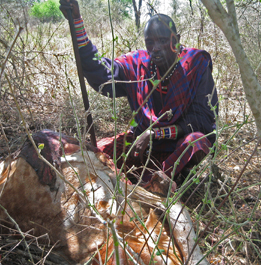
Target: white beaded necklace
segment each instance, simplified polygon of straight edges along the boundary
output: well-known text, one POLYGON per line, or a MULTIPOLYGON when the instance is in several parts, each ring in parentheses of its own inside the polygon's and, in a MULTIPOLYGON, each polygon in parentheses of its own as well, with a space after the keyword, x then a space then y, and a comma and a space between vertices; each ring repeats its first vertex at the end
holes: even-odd
MULTIPOLYGON (((156 64, 155 65, 151 59, 150 68, 150 72, 153 82, 154 80, 154 79, 157 75, 157 69, 158 71, 156 64), (153 64, 154 66, 155 71, 153 71, 153 64)), ((171 72, 172 73, 170 73, 161 81, 163 82, 171 78, 174 73, 176 69, 178 64, 176 63, 173 68, 171 72)), ((164 93, 165 95, 167 92, 167 86, 161 86, 161 84, 159 84, 156 89, 156 90, 164 93)), ((160 79, 162 78, 159 75, 160 79)))
MULTIPOLYGON (((154 79, 155 75, 156 77, 157 72, 157 68, 156 64, 154 64, 155 68, 155 70, 153 73, 153 62, 151 59, 150 68, 150 73, 152 78, 154 79)), ((168 80, 174 73, 177 67, 177 63, 176 63, 173 68, 171 72, 172 73, 170 73, 162 80, 165 81, 163 80, 168 80)))

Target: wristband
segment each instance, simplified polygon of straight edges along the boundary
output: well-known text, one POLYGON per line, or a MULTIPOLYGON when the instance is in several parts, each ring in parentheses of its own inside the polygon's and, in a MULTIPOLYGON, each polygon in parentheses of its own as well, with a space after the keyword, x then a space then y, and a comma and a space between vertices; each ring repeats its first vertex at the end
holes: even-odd
POLYGON ((176 125, 174 125, 169 127, 153 128, 153 129, 155 133, 154 139, 159 139, 157 140, 164 139, 171 139, 176 140, 178 135, 178 130, 176 125))
POLYGON ((78 48, 81 48, 85 46, 89 43, 89 41, 84 25, 82 17, 81 17, 77 19, 74 19, 74 25, 75 27, 77 40, 78 44, 78 48))

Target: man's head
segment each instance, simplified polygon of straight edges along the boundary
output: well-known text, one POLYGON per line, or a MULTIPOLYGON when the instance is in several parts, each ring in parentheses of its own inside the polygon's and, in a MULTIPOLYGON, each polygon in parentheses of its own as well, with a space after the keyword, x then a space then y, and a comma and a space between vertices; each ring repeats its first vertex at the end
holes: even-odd
POLYGON ((161 70, 165 71, 172 65, 175 60, 177 55, 175 45, 179 42, 180 36, 177 34, 175 25, 173 21, 169 16, 162 14, 157 14, 150 18, 145 27, 144 32, 145 42, 147 50, 151 57, 153 61, 161 70))

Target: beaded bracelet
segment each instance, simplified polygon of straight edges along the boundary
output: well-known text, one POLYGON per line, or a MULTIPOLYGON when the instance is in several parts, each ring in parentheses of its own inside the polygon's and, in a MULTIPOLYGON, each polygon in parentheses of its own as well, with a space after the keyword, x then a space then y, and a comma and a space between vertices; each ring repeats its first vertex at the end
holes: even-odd
POLYGON ((81 17, 77 19, 74 19, 74 25, 75 27, 77 40, 78 44, 78 48, 80 48, 86 46, 89 42, 89 41, 84 25, 83 20, 81 17))
POLYGON ((155 132, 154 137, 154 139, 159 139, 157 140, 164 139, 172 139, 176 140, 178 135, 178 130, 176 125, 172 125, 174 126, 158 128, 153 128, 154 132, 155 132))

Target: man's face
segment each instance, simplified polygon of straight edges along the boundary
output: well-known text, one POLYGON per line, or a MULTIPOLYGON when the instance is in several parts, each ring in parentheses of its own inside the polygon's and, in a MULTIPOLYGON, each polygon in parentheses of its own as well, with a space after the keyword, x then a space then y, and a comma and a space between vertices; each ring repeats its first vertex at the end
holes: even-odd
POLYGON ((145 42, 147 50, 151 57, 154 63, 161 69, 166 71, 173 63, 175 61, 177 54, 172 50, 179 41, 179 36, 171 34, 170 30, 166 25, 161 22, 157 21, 153 21, 148 23, 144 31, 145 42))

